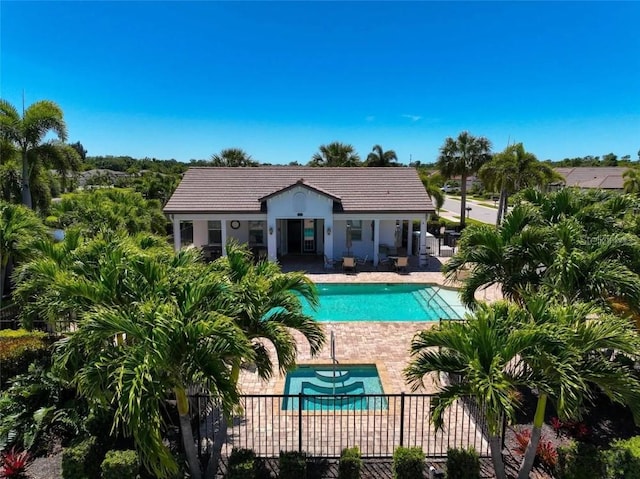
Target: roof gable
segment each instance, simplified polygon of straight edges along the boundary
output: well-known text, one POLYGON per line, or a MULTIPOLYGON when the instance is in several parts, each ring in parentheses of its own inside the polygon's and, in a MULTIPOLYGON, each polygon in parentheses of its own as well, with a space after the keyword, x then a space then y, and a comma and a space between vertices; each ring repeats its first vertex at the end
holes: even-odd
POLYGON ((284 193, 299 186, 317 193, 339 202, 342 201, 340 197, 335 195, 309 183, 304 180, 304 178, 301 178, 292 184, 283 188, 277 190, 267 195, 260 198, 259 201, 265 201, 273 197, 284 193))

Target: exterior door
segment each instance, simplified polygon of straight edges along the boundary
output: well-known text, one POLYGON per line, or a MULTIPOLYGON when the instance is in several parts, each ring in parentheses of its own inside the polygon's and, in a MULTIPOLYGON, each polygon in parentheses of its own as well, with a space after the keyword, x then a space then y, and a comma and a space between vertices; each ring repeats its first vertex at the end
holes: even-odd
POLYGON ((298 219, 292 220, 287 220, 287 234, 288 254, 302 254, 302 249, 303 221, 298 219))
POLYGON ((303 238, 303 253, 315 253, 316 249, 315 240, 315 220, 311 219, 304 219, 303 238))

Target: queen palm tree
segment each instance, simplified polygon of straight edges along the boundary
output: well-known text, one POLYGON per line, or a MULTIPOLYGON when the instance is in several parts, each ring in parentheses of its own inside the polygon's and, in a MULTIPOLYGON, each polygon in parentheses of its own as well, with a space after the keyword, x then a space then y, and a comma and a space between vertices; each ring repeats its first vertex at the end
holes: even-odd
POLYGON ((507 147, 503 152, 497 154, 480 168, 478 174, 484 185, 494 191, 500 191, 500 198, 496 225, 501 222, 507 209, 508 196, 527 187, 541 187, 561 178, 549 165, 539 162, 533 154, 525 151, 522 142, 507 147))
MULTIPOLYGON (((230 308, 237 325, 253 343, 253 354, 259 376, 265 380, 272 376, 274 368, 272 361, 262 341, 266 340, 274 346, 280 371, 285 372, 295 366, 297 354, 296 341, 291 331, 300 332, 309 343, 312 356, 320 352, 325 340, 323 329, 317 321, 303 313, 302 301, 306 301, 315 307, 319 302, 314 284, 301 272, 283 273, 277 264, 267 260, 254 263, 249 249, 234 242, 228 242, 226 249, 226 257, 219 258, 214 265, 229 281, 229 295, 230 308)), ((239 357, 234 366, 233 377, 238 379, 240 363, 239 357)))
POLYGON ((7 269, 10 261, 20 261, 28 256, 30 242, 44 236, 45 230, 43 223, 35 213, 20 205, 12 204, 0 201, 0 298, 4 292, 7 269))
POLYGON ((360 166, 360 158, 352 145, 337 142, 319 146, 319 152, 314 154, 308 166, 344 167, 360 166))
POLYGON ((21 117, 16 108, 7 101, 0 99, 0 135, 10 144, 14 144, 20 156, 22 165, 22 203, 32 209, 32 200, 30 184, 34 170, 39 169, 38 162, 55 163, 62 165, 69 164, 70 157, 74 166, 79 164, 77 153, 73 154, 65 148, 62 152, 54 142, 43 142, 48 133, 54 133, 62 142, 67 140, 67 130, 62 111, 56 103, 47 100, 35 102, 25 110, 21 117))
POLYGON ((219 154, 213 154, 210 159, 211 166, 222 167, 252 167, 259 166, 259 163, 252 159, 248 153, 239 148, 229 148, 221 150, 219 154))
POLYGON ((630 193, 640 195, 640 168, 631 168, 627 170, 623 173, 624 183, 624 189, 625 193, 630 193))
POLYGON ((374 167, 381 167, 398 166, 398 160, 396 152, 394 150, 390 150, 384 151, 380 145, 375 145, 373 148, 371 153, 369 153, 365 162, 365 166, 374 167))
POLYGON ((483 164, 490 160, 491 156, 491 143, 486 137, 475 137, 464 131, 455 139, 449 136, 443 145, 440 149, 440 154, 437 161, 437 166, 442 175, 446 178, 450 178, 458 175, 461 177, 461 199, 460 222, 462 228, 465 224, 466 202, 466 196, 467 178, 478 171, 483 164))

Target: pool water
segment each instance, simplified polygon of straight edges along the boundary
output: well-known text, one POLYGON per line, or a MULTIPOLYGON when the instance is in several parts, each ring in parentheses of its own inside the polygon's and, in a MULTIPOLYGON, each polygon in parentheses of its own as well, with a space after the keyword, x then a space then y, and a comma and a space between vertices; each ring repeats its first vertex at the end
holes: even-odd
POLYGON ((299 410, 302 400, 302 410, 374 410, 387 409, 387 400, 383 397, 370 397, 365 395, 380 395, 384 393, 376 365, 344 365, 336 364, 335 368, 331 365, 302 365, 287 374, 284 391, 284 395, 296 395, 303 394, 303 397, 284 397, 282 406, 282 410, 299 410))
POLYGON ((396 284, 390 283, 346 284, 342 283, 334 284, 325 283, 317 285, 320 303, 319 308, 315 311, 303 300, 305 313, 320 321, 435 321, 441 319, 459 319, 464 316, 465 308, 458 303, 457 292, 446 290, 426 284, 396 284))

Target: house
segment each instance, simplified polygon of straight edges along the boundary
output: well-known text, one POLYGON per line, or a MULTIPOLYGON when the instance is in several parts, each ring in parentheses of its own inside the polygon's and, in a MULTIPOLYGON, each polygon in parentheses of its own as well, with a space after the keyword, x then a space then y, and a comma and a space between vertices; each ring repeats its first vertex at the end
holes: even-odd
MULTIPOLYGON (((564 177, 564 186, 586 189, 590 189, 597 188, 601 189, 622 191, 624 187, 624 181, 623 174, 629 167, 563 167, 561 168, 555 168, 555 171, 564 177)), ((558 184, 551 186, 561 186, 558 184)))
POLYGON ((413 250, 413 220, 419 220, 421 224, 419 237, 421 258, 426 255, 426 223, 428 215, 435 211, 415 168, 348 168, 267 166, 251 168, 191 168, 185 174, 180 184, 164 208, 173 223, 175 250, 188 243, 201 247, 213 247, 223 254, 228 240, 233 238, 250 246, 273 260, 286 255, 324 255, 329 258, 340 257, 346 254, 371 258, 376 266, 379 260, 379 251, 405 243, 409 252, 413 250))

